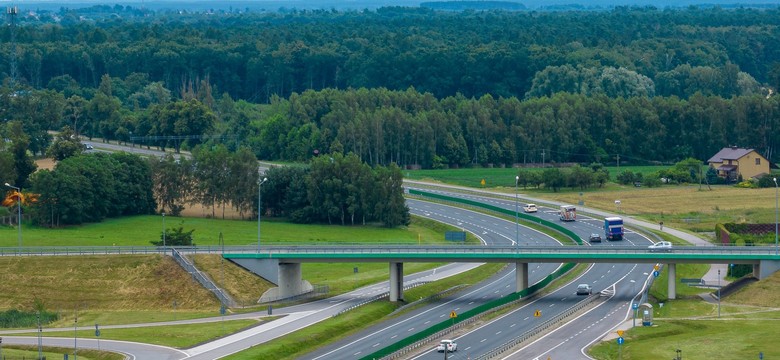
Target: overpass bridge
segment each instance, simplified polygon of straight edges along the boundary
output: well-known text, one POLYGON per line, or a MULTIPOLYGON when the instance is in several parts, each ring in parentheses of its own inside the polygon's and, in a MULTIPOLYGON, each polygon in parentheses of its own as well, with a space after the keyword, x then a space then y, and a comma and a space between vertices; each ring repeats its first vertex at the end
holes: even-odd
MULTIPOLYGON (((348 262, 388 262, 390 272, 390 301, 403 300, 403 264, 410 262, 485 262, 514 263, 516 267, 516 292, 528 287, 528 263, 638 263, 667 264, 669 279, 676 279, 676 263, 698 263, 749 264, 753 266, 755 276, 762 279, 780 269, 780 258, 775 247, 753 246, 676 247, 667 252, 655 252, 643 247, 631 246, 458 246, 372 245, 368 246, 268 246, 252 251, 223 253, 224 257, 278 285, 273 297, 289 297, 308 292, 310 285, 302 279, 301 264, 311 262, 325 263, 348 262)), ((676 299, 676 281, 669 281, 668 292, 670 299, 676 299)))

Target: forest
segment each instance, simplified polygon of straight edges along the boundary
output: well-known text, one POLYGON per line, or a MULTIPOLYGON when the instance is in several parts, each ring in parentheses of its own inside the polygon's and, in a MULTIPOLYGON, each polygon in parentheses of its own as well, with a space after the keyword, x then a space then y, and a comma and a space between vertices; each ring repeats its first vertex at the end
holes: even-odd
MULTIPOLYGON (((191 149, 200 144, 223 144, 232 152, 245 145, 258 159, 305 162, 322 153, 353 153, 369 165, 433 168, 475 166, 545 165, 555 163, 672 163, 691 157, 704 161, 725 145, 750 147, 775 162, 780 116, 775 89, 780 85, 780 34, 777 27, 780 9, 718 8, 657 9, 620 7, 609 11, 485 11, 439 12, 431 9, 390 7, 369 11, 293 11, 273 13, 188 14, 143 12, 118 6, 110 17, 93 17, 70 10, 19 16, 15 25, 0 28, 0 41, 14 45, 0 55, 4 87, 0 88, 0 112, 5 124, 20 120, 32 154, 43 154, 53 140, 47 131, 69 126, 80 136, 114 139, 134 144, 191 149)), ((9 139, 10 126, 3 126, 0 134, 9 139)))

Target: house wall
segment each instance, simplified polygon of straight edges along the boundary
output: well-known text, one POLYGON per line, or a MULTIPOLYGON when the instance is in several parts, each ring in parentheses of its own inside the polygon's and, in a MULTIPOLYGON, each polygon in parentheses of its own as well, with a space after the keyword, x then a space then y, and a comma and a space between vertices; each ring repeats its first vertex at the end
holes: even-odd
POLYGON ((742 176, 746 180, 757 175, 770 172, 769 167, 769 161, 755 151, 751 151, 751 152, 744 156, 738 160, 738 171, 742 176), (759 159, 759 165, 755 164, 756 159, 759 159))

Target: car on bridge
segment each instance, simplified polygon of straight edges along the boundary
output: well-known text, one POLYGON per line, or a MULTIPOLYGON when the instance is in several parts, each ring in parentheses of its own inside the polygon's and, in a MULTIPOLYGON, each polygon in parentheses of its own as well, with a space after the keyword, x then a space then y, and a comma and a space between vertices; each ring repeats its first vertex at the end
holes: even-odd
POLYGON ((672 250, 672 243, 667 241, 660 241, 656 243, 649 246, 648 245, 648 250, 652 252, 671 252, 672 250))
POLYGON ((442 352, 446 351, 449 352, 453 352, 457 351, 457 344, 452 340, 446 339, 441 341, 439 345, 437 346, 437 350, 438 352, 442 352))
POLYGON ((592 233, 589 238, 589 242, 593 243, 594 242, 602 242, 602 239, 600 235, 595 233, 592 233))
POLYGON ((592 293, 592 287, 588 284, 579 284, 577 288, 576 294, 579 295, 591 295, 592 293))

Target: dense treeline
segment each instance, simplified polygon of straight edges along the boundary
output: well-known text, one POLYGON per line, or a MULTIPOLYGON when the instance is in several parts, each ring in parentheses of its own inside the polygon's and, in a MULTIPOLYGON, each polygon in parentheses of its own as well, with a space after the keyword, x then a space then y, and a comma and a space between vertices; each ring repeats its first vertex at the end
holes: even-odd
POLYGON ((733 143, 753 147, 770 159, 776 159, 775 149, 780 141, 780 104, 776 97, 745 96, 728 99, 697 94, 686 100, 675 97, 653 97, 611 98, 601 95, 591 96, 564 93, 521 101, 515 98, 497 98, 487 95, 477 99, 450 97, 439 100, 413 90, 395 92, 382 89, 308 91, 274 103, 265 113, 268 117, 258 125, 256 147, 260 157, 270 159, 305 160, 315 150, 352 152, 372 164, 418 165, 429 168, 492 164, 496 166, 529 163, 573 162, 584 163, 613 163, 619 159, 625 163, 645 164, 660 160, 674 162, 690 157, 706 160, 723 147, 733 143), (308 146, 308 152, 301 151, 301 146, 308 146))
MULTIPOLYGON (((90 99, 104 74, 127 82, 115 88, 115 94, 126 107, 134 106, 133 95, 147 83, 159 83, 177 97, 191 85, 197 89, 206 78, 218 94, 227 93, 236 99, 267 103, 275 95, 283 97, 309 89, 379 87, 400 91, 411 86, 440 98, 461 94, 467 97, 493 96, 522 98, 561 91, 603 92, 608 96, 630 95, 635 87, 646 90, 642 94, 687 97, 697 92, 728 97, 757 91, 759 83, 780 86, 780 33, 776 30, 780 9, 702 9, 660 10, 653 8, 618 8, 611 11, 525 12, 439 12, 428 9, 395 7, 361 12, 312 11, 280 13, 214 14, 170 14, 128 13, 92 21, 82 20, 71 9, 57 14, 38 14, 20 17, 15 33, 19 81, 36 89, 47 88, 90 99)), ((10 56, 6 50, 0 59, 5 76, 9 75, 10 56)), ((11 40, 11 27, 0 28, 0 38, 5 44, 11 40)))
POLYGON ((24 211, 29 213, 35 223, 47 226, 54 226, 101 221, 106 218, 122 216, 153 213, 156 207, 152 192, 151 174, 148 164, 138 156, 125 153, 104 154, 98 153, 88 155, 72 156, 59 162, 54 170, 41 170, 34 173, 30 179, 31 187, 30 192, 38 195, 37 201, 24 211))
MULTIPOLYGON (((440 13, 425 9, 385 8, 372 12, 325 11, 235 15, 166 14, 136 18, 81 21, 71 15, 59 22, 21 20, 16 30, 19 81, 0 88, 0 113, 6 126, 0 126, 0 168, 4 179, 24 187, 33 167, 29 153, 63 156, 74 149, 66 142, 48 151, 53 139, 47 131, 70 127, 76 136, 116 139, 131 144, 193 149, 199 144, 224 145, 231 153, 245 146, 252 155, 266 160, 309 161, 315 154, 352 153, 370 165, 420 166, 425 168, 552 163, 673 162, 690 157, 705 160, 725 145, 752 147, 775 162, 780 123, 777 97, 763 86, 780 84, 779 37, 776 26, 780 9, 704 9, 668 10, 620 8, 607 12, 482 12, 440 13)), ((10 40, 10 28, 0 28, 0 38, 10 40)), ((250 208, 231 198, 230 203, 247 213, 250 208)))
POLYGON ((370 167, 352 154, 346 156, 336 153, 316 158, 307 167, 272 167, 265 172, 263 182, 259 178, 256 159, 246 147, 232 153, 223 146, 199 147, 193 154, 192 161, 185 158, 176 161, 171 155, 161 159, 150 159, 150 164, 155 196, 163 211, 177 215, 189 204, 199 204, 211 209, 211 217, 224 217, 224 210, 229 207, 244 217, 256 217, 260 199, 258 191, 262 192, 262 211, 264 215, 284 217, 298 223, 322 223, 352 225, 377 222, 389 227, 409 224, 410 216, 403 195, 401 170, 395 165, 370 167))
MULTIPOLYGON (((553 163, 612 163, 619 161, 637 164, 678 161, 690 157, 706 160, 724 146, 737 145, 753 148, 772 161, 777 161, 776 150, 780 141, 780 104, 777 97, 756 95, 726 98, 696 94, 685 100, 675 97, 647 97, 613 98, 602 95, 557 93, 552 96, 528 99, 483 97, 476 99, 457 96, 438 99, 431 94, 413 90, 397 91, 374 89, 306 91, 286 99, 276 98, 267 107, 231 99, 228 95, 199 99, 197 93, 188 99, 172 100, 133 111, 121 109, 116 98, 104 94, 102 90, 91 101, 73 102, 50 90, 32 92, 22 97, 8 97, 6 105, 19 117, 30 116, 0 129, 5 138, 17 138, 23 129, 23 142, 11 142, 17 154, 0 156, 0 163, 26 164, 26 148, 42 154, 52 140, 46 130, 69 125, 88 137, 95 136, 151 146, 184 147, 191 149, 198 144, 225 144, 232 152, 245 145, 259 159, 306 162, 316 153, 353 153, 371 165, 419 166, 424 168, 553 163), (40 101, 49 106, 66 103, 59 111, 44 109, 40 101), (131 141, 130 134, 142 136, 131 141)), ((21 180, 32 171, 16 166, 21 180)))

